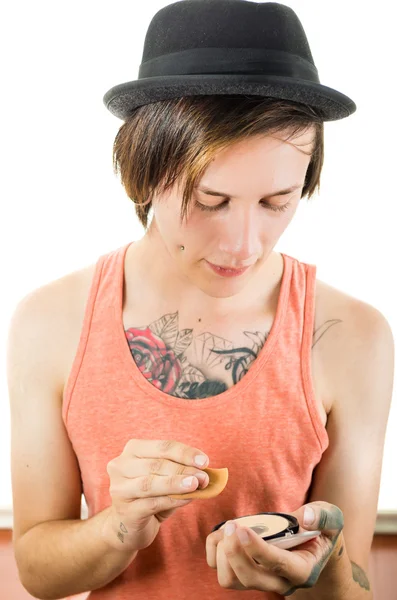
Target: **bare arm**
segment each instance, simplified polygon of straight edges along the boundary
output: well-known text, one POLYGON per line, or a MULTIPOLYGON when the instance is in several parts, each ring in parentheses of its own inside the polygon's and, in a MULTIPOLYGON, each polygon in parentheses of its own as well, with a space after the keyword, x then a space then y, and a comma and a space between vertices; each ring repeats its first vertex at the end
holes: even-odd
POLYGON ((28 530, 18 541, 16 548, 16 557, 21 580, 25 588, 33 595, 43 600, 52 600, 102 587, 113 580, 126 569, 136 556, 137 552, 117 550, 111 548, 103 538, 101 532, 110 509, 108 508, 88 520, 58 520, 41 523, 28 530))
POLYGON ((317 349, 321 351, 329 386, 334 395, 333 406, 328 418, 327 427, 330 443, 321 461, 316 468, 307 502, 326 501, 339 507, 344 515, 344 526, 338 541, 315 586, 311 589, 298 589, 291 597, 297 600, 373 600, 373 594, 368 576, 370 555, 376 519, 385 437, 392 396, 394 373, 394 342, 391 329, 387 321, 378 310, 360 301, 352 301, 341 318, 342 327, 332 329, 329 336, 320 341, 317 349))
POLYGON ((11 457, 14 524, 13 540, 16 560, 22 585, 34 596, 44 599, 55 599, 101 587, 115 578, 131 563, 137 553, 123 548, 118 550, 108 544, 102 532, 109 508, 87 520, 80 520, 81 495, 82 491, 78 463, 62 421, 62 388, 61 357, 62 339, 66 339, 70 314, 71 288, 61 279, 36 290, 24 298, 18 305, 11 320, 8 337, 7 372, 11 417, 11 457))

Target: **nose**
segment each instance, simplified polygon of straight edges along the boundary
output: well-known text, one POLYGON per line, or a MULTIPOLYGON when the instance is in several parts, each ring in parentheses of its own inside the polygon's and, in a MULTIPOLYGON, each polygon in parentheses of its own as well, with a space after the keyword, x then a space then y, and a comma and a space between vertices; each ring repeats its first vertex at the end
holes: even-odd
POLYGON ((219 249, 221 256, 225 256, 225 263, 232 267, 242 267, 251 265, 261 253, 260 232, 260 221, 254 207, 241 207, 243 208, 230 211, 222 225, 222 230, 219 236, 219 249))

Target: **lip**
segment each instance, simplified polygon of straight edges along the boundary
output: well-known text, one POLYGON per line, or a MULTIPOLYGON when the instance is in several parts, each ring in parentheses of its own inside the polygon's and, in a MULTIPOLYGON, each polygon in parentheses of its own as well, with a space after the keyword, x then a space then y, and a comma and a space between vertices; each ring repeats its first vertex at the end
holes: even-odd
POLYGON ((206 261, 207 263, 215 273, 224 277, 236 277, 241 275, 251 267, 246 267, 239 269, 226 269, 213 264, 208 261, 206 261))

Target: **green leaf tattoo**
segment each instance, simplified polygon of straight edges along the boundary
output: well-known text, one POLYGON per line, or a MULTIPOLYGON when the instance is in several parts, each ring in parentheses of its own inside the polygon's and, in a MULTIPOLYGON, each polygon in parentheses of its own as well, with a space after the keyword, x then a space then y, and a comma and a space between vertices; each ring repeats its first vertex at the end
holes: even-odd
POLYGON ((352 574, 354 581, 356 581, 360 586, 361 587, 369 591, 370 589, 370 584, 368 579, 363 569, 353 561, 350 561, 352 566, 352 574))

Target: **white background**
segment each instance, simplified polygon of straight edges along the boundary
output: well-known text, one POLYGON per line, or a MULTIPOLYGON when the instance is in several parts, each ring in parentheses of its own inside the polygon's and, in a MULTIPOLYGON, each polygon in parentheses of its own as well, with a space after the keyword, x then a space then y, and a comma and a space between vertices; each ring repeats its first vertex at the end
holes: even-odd
MULTIPOLYGON (((17 302, 31 290, 97 260, 99 256, 141 236, 143 232, 134 214, 133 206, 112 170, 112 142, 122 122, 106 110, 101 98, 111 86, 137 78, 145 33, 153 14, 169 2, 159 1, 114 0, 105 2, 86 0, 20 2, 14 0, 3 10, 0 40, 2 61, 1 104, 0 256, 1 264, 0 362, 0 508, 11 508, 9 408, 5 366, 8 323, 17 302)), ((380 309, 397 335, 396 269, 396 132, 394 85, 395 65, 395 21, 389 17, 391 2, 379 1, 373 5, 357 1, 335 0, 329 2, 285 0, 295 11, 303 24, 322 83, 350 96, 357 104, 357 112, 346 119, 325 123, 325 159, 320 192, 310 203, 303 199, 295 218, 275 248, 318 267, 318 278, 380 309)), ((392 458, 397 455, 397 412, 394 400, 388 425, 378 509, 397 509, 397 493, 392 458)))

